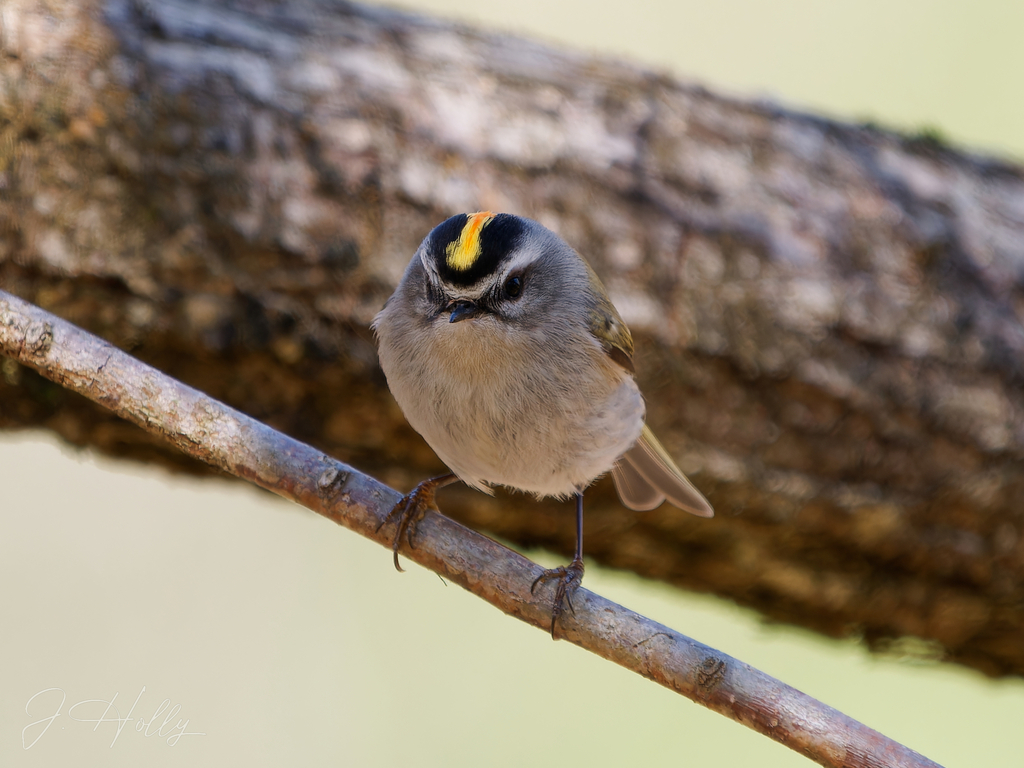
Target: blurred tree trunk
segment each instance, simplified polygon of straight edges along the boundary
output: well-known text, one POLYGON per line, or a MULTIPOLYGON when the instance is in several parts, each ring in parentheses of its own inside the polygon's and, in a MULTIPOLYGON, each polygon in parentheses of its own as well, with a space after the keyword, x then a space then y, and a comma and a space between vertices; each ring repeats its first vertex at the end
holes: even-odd
MULTIPOLYGON (((636 338, 638 376, 649 401, 649 421, 719 512, 712 522, 665 507, 641 515, 623 510, 606 480, 588 494, 587 556, 681 586, 726 595, 771 617, 837 636, 859 634, 878 647, 908 636, 929 641, 923 646, 991 674, 1024 673, 1024 170, 952 151, 936 142, 725 99, 640 69, 406 15, 324 0, 273 3, 4 0, 0 16, 0 286, 102 335, 169 373, 402 489, 442 467, 407 424, 387 392, 368 326, 429 228, 454 212, 488 209, 528 214, 558 231, 596 266, 636 338)), ((5 360, 0 379, 0 428, 47 426, 75 444, 202 471, 136 429, 5 360)), ((570 506, 452 489, 441 496, 445 513, 516 543, 570 551, 575 531, 570 506)))

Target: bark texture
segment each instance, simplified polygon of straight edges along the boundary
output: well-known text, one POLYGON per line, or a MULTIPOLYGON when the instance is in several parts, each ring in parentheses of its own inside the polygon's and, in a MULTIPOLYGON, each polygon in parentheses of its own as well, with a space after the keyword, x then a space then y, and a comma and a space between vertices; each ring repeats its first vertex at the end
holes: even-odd
MULTIPOLYGON (((428 229, 454 212, 488 209, 531 215, 559 232, 593 263, 636 338, 638 378, 649 400, 649 422, 718 511, 714 521, 698 520, 666 506, 647 514, 627 513, 603 480, 587 496, 587 553, 592 559, 693 589, 718 592, 778 619, 839 636, 859 633, 878 647, 916 636, 933 652, 998 676, 1024 670, 1024 171, 916 139, 726 99, 639 69, 410 16, 335 2, 169 2, 5 0, 0 10, 0 286, 85 327, 176 377, 405 490, 442 466, 406 423, 385 389, 368 326, 428 229)), ((46 425, 72 442, 198 470, 155 440, 8 361, 0 378, 0 428, 46 425)), ((572 551, 572 506, 452 490, 441 494, 441 509, 464 522, 516 542, 572 551)))

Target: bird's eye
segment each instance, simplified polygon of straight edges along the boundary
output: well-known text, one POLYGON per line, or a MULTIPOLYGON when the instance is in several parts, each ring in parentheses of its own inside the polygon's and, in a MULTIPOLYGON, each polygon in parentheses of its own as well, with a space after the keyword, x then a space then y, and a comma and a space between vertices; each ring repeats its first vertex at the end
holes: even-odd
POLYGON ((522 278, 517 275, 513 275, 506 280, 504 286, 504 290, 507 297, 512 299, 516 299, 521 295, 522 289, 522 278))

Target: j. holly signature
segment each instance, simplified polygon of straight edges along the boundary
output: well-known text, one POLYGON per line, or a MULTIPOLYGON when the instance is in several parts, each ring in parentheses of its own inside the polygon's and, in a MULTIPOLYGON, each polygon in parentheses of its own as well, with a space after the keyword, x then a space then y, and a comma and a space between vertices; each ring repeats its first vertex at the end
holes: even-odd
POLYGON ((32 749, 57 718, 65 714, 72 720, 85 723, 95 723, 93 731, 97 731, 102 724, 117 723, 110 746, 114 745, 128 723, 135 721, 134 730, 147 737, 156 736, 165 739, 168 746, 175 746, 182 736, 207 735, 203 733, 186 731, 190 720, 179 719, 172 725, 181 708, 179 704, 171 706, 169 699, 164 699, 150 718, 132 716, 146 690, 144 685, 125 717, 121 717, 115 703, 119 694, 115 692, 109 700, 101 699, 81 700, 62 711, 67 700, 66 692, 60 688, 47 688, 33 695, 26 704, 25 711, 31 717, 47 712, 46 716, 25 725, 22 731, 23 749, 32 749))

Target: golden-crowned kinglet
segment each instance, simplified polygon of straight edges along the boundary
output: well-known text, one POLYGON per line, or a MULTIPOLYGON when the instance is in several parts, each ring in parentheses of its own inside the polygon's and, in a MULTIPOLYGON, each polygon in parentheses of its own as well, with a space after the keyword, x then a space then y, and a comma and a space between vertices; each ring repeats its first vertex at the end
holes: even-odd
POLYGON ((498 484, 544 497, 577 497, 577 549, 571 565, 547 571, 533 584, 557 580, 551 630, 582 579, 582 493, 597 478, 610 470, 623 505, 638 511, 654 509, 667 499, 680 509, 705 518, 714 515, 710 505, 681 472, 644 423, 645 405, 633 377, 633 339, 591 267, 565 241, 535 221, 513 215, 484 212, 452 216, 431 231, 414 255, 398 287, 372 323, 379 342, 379 359, 390 389, 406 417, 453 473, 423 482, 394 507, 387 519, 400 518, 394 541, 395 559, 403 533, 411 544, 415 524, 434 503, 435 490, 457 480, 487 493, 498 484))

